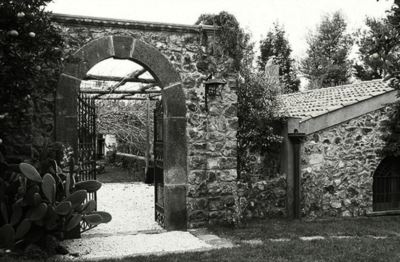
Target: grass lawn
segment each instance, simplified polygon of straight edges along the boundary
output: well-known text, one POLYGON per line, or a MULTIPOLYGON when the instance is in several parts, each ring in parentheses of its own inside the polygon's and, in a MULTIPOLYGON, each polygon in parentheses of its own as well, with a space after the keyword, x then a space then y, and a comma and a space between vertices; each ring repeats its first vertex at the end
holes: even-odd
MULTIPOLYGON (((157 256, 131 258, 122 260, 126 262, 130 261, 135 262, 143 261, 150 262, 195 261, 209 262, 214 261, 239 261, 261 261, 275 261, 279 262, 288 261, 369 261, 400 261, 400 238, 393 239, 375 240, 360 238, 352 240, 332 240, 314 241, 306 242, 297 240, 284 243, 268 242, 260 246, 252 246, 246 245, 236 248, 197 253, 177 254, 157 257, 157 256)), ((110 261, 120 261, 118 260, 107 260, 110 261)))
POLYGON ((140 257, 122 260, 127 261, 165 262, 179 261, 279 261, 386 261, 400 261, 400 216, 378 217, 343 219, 336 219, 313 221, 269 220, 254 221, 241 228, 227 228, 219 227, 210 229, 219 236, 231 239, 241 247, 231 249, 214 250, 209 252, 178 254, 158 257, 154 256, 148 257, 140 257), (309 241, 302 241, 297 238, 300 236, 353 236, 357 238, 345 239, 332 239, 309 241), (256 239, 264 240, 262 245, 253 246, 240 243, 241 240, 249 240, 256 239), (275 238, 291 238, 290 242, 275 242, 268 240, 275 238), (375 239, 367 236, 387 236, 387 239, 375 239))
POLYGON ((266 240, 273 238, 295 238, 299 236, 313 236, 317 235, 324 236, 364 236, 368 235, 379 236, 396 236, 400 237, 400 216, 388 216, 384 217, 370 217, 330 219, 325 220, 307 221, 276 219, 254 221, 238 229, 220 227, 212 229, 217 235, 237 240, 259 239, 266 240))
MULTIPOLYGON (((105 260, 110 261, 134 262, 143 261, 149 262, 198 261, 204 262, 213 261, 331 261, 400 261, 400 216, 389 217, 325 220, 308 222, 304 221, 272 220, 254 221, 242 228, 212 228, 210 229, 220 236, 230 239, 239 246, 231 249, 223 249, 204 252, 175 254, 160 256, 133 257, 120 260, 105 260), (330 236, 351 236, 355 238, 345 239, 335 239, 329 238, 325 240, 303 241, 299 240, 298 236, 313 236, 311 235, 330 236), (263 240, 263 244, 254 246, 242 243, 241 240, 259 239, 263 240), (269 240, 273 238, 291 238, 289 242, 274 242, 269 240), (384 239, 375 239, 370 236, 388 236, 384 239)), ((8 258, 0 258, 1 262, 13 262, 22 261, 8 258)))

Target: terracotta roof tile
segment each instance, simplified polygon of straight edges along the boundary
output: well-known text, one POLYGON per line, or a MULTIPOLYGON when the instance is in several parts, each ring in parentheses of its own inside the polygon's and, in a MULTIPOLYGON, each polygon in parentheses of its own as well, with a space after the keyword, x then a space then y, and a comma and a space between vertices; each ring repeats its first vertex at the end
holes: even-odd
POLYGON ((365 81, 352 84, 318 89, 295 93, 287 94, 281 96, 283 103, 283 109, 284 115, 291 117, 297 117, 303 120, 325 114, 331 111, 336 110, 385 93, 392 91, 394 89, 390 87, 386 83, 379 79, 377 80, 365 81))

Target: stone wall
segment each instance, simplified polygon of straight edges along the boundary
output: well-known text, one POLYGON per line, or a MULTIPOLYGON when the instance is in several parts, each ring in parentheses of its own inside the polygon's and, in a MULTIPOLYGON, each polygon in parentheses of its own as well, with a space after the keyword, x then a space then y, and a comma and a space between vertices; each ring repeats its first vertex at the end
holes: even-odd
MULTIPOLYGON (((204 226, 207 222, 214 223, 218 222, 229 223, 236 221, 236 211, 235 207, 237 191, 236 186, 237 173, 236 164, 236 132, 237 128, 236 105, 237 98, 235 92, 228 87, 224 89, 222 96, 209 104, 209 114, 202 112, 201 107, 201 103, 190 100, 188 107, 188 120, 190 124, 188 130, 189 141, 188 148, 189 165, 188 188, 188 200, 189 220, 192 226, 204 226)), ((196 91, 192 89, 192 94, 196 91)))
POLYGON ((246 219, 257 218, 286 217, 286 192, 287 188, 286 179, 286 174, 282 170, 281 161, 282 154, 281 149, 281 145, 276 145, 275 148, 271 148, 268 152, 263 153, 257 152, 248 153, 247 159, 249 171, 241 170, 241 176, 238 183, 238 191, 240 211, 241 216, 246 219))
POLYGON ((387 117, 389 108, 384 108, 351 120, 307 136, 301 151, 302 214, 306 217, 343 217, 364 215, 372 210, 372 190, 373 174, 381 160, 379 152, 384 146, 381 127, 387 117))
POLYGON ((234 221, 237 213, 236 184, 236 143, 237 115, 236 76, 233 70, 231 59, 224 57, 217 57, 213 55, 213 45, 218 44, 213 33, 206 37, 206 33, 201 31, 188 33, 184 30, 157 30, 151 25, 144 25, 139 29, 127 26, 118 26, 105 23, 92 25, 76 23, 57 23, 66 41, 67 46, 66 50, 76 50, 92 40, 106 36, 117 35, 130 36, 151 45, 160 51, 169 61, 180 75, 186 99, 187 115, 187 124, 186 133, 188 164, 187 209, 188 213, 188 227, 194 227, 212 223, 222 223, 234 221), (203 82, 210 73, 227 81, 221 95, 209 100, 209 110, 205 110, 204 91, 203 82))

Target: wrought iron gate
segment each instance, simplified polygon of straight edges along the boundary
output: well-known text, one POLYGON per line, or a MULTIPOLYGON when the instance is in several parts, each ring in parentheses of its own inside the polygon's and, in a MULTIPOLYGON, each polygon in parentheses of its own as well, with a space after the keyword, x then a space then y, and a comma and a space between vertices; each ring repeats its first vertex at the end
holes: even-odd
POLYGON ((373 211, 400 210, 400 157, 387 157, 381 161, 374 174, 373 179, 373 211))
MULTIPOLYGON (((94 99, 90 98, 87 94, 79 93, 77 102, 78 106, 78 158, 79 172, 76 178, 76 182, 90 180, 96 180, 96 115, 95 104, 94 99)), ((86 231, 93 227, 82 221, 81 226, 81 233, 86 231)), ((92 200, 97 200, 96 192, 88 194, 86 201, 92 200)))
POLYGON ((164 187, 163 164, 163 112, 162 101, 158 101, 155 108, 154 113, 154 144, 153 148, 154 154, 154 176, 155 198, 155 220, 164 228, 164 187))

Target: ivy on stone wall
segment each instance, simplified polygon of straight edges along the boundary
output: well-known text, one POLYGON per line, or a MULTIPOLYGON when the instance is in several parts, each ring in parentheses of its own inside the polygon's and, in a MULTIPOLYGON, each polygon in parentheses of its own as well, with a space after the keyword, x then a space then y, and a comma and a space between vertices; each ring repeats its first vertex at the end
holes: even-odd
POLYGON ((238 161, 240 178, 244 178, 252 175, 255 171, 252 167, 251 155, 255 153, 257 155, 263 155, 267 152, 275 151, 277 145, 281 144, 282 138, 279 133, 281 123, 283 119, 279 113, 280 103, 278 99, 279 90, 279 86, 275 86, 273 82, 258 73, 248 71, 243 72, 243 82, 238 91, 238 114, 239 118, 238 141, 238 161))
POLYGON ((391 105, 391 109, 388 118, 383 127, 385 132, 382 138, 385 142, 385 145, 381 152, 380 152, 382 156, 386 157, 387 156, 400 156, 400 103, 398 102, 391 105))
POLYGON ((229 56, 233 61, 234 67, 241 77, 240 85, 237 92, 238 98, 238 116, 239 120, 238 137, 238 169, 241 179, 247 180, 244 178, 255 170, 250 167, 252 166, 251 153, 256 153, 261 155, 265 152, 270 151, 274 148, 281 142, 281 137, 277 132, 279 124, 283 121, 279 115, 279 102, 277 97, 280 89, 279 84, 269 79, 253 67, 254 55, 254 43, 250 43, 250 34, 246 33, 240 26, 237 20, 233 15, 223 11, 217 15, 205 14, 201 15, 195 24, 201 24, 219 26, 218 39, 219 48, 214 48, 213 52, 217 54, 229 56))
POLYGON ((240 26, 237 20, 234 15, 227 13, 229 12, 221 11, 218 15, 212 14, 202 14, 198 19, 196 23, 197 25, 199 24, 215 26, 220 28, 218 32, 218 45, 211 45, 212 49, 210 52, 214 55, 219 56, 227 56, 231 58, 233 63, 233 67, 238 71, 241 67, 243 59, 245 59, 245 52, 246 48, 249 44, 250 37, 240 26))

